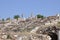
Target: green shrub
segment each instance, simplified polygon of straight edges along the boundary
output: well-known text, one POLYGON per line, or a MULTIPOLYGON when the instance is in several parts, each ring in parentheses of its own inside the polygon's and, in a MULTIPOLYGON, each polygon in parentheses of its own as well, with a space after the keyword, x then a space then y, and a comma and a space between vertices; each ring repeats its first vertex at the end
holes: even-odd
POLYGON ((44 16, 39 14, 38 13, 37 18, 44 18, 44 16))

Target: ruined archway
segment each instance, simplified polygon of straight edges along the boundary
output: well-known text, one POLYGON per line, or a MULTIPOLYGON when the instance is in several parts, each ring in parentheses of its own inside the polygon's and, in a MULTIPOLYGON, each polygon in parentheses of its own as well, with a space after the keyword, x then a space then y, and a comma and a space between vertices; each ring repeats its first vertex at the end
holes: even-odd
POLYGON ((58 40, 58 35, 55 33, 51 32, 50 31, 48 35, 51 37, 51 40, 58 40))

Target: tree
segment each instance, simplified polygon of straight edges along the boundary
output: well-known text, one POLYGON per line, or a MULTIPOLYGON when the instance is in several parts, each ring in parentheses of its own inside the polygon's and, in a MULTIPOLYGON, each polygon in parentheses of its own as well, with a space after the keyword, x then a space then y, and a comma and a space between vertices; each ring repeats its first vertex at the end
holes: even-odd
POLYGON ((5 22, 3 21, 5 21, 3 17, 2 22, 4 28, 4 26, 5 22))
POLYGON ((38 13, 37 18, 44 18, 44 16, 39 14, 38 13))
POLYGON ((4 21, 4 18, 1 20, 4 21))
POLYGON ((15 15, 14 18, 15 19, 19 20, 17 19, 20 18, 20 16, 19 15, 15 15))
POLYGON ((10 20, 10 16, 9 18, 6 18, 6 20, 10 20))

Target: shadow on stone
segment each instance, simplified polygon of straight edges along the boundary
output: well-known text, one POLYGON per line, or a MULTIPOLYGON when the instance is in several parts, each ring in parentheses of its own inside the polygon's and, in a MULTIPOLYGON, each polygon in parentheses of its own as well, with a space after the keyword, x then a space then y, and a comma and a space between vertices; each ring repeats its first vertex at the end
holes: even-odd
POLYGON ((51 32, 48 34, 52 39, 50 40, 58 40, 58 35, 55 33, 51 32))

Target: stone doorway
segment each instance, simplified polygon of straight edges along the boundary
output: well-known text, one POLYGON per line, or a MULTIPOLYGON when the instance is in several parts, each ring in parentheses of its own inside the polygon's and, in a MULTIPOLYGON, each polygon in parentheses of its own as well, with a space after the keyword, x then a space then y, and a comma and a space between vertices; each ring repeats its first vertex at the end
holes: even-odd
POLYGON ((51 40, 58 40, 58 35, 55 33, 51 32, 50 31, 48 35, 51 37, 51 40))

